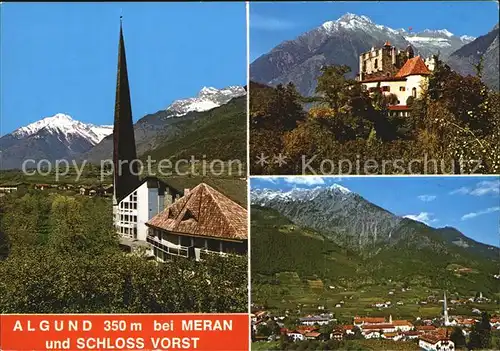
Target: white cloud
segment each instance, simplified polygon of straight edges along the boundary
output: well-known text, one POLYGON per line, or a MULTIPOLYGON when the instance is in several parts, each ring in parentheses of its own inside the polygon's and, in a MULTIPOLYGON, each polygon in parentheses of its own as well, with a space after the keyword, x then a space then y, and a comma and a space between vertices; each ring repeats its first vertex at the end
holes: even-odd
POLYGON ((437 197, 438 196, 432 195, 422 195, 418 196, 418 197, 421 201, 428 202, 434 201, 437 197))
POLYGON ((321 185, 326 183, 322 177, 314 176, 298 176, 294 177, 288 176, 290 177, 284 177, 284 181, 287 183, 291 184, 310 185, 308 186, 317 185, 321 185))
POLYGON ((417 221, 422 222, 428 225, 431 225, 429 224, 439 221, 436 219, 432 218, 434 214, 426 212, 422 212, 417 215, 405 215, 404 218, 408 218, 417 221))
POLYGON ((477 196, 490 195, 488 194, 494 195, 498 195, 500 192, 500 180, 495 180, 491 181, 483 181, 479 182, 473 187, 462 187, 454 190, 450 192, 450 195, 460 194, 461 195, 468 195, 477 196))
POLYGON ((254 13, 250 15, 250 27, 256 29, 267 30, 271 31, 278 30, 284 30, 289 29, 295 27, 296 24, 290 21, 274 17, 266 16, 254 13))
POLYGON ((466 220, 474 218, 478 216, 495 212, 500 211, 500 206, 496 206, 498 207, 491 207, 481 211, 468 213, 461 217, 461 220, 466 220))
POLYGON ((254 178, 254 179, 266 182, 270 182, 271 183, 276 184, 278 180, 278 177, 269 177, 265 176, 267 177, 258 177, 254 178))

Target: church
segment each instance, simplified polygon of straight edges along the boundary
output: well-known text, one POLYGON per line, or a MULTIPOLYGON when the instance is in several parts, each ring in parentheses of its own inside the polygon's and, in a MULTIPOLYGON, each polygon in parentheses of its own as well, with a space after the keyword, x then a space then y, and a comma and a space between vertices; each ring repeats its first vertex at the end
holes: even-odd
POLYGON ((373 92, 379 88, 385 96, 393 95, 396 103, 389 105, 389 114, 393 115, 408 116, 411 110, 408 106, 409 98, 419 98, 422 92, 426 87, 428 83, 428 78, 435 66, 435 62, 434 58, 430 58, 424 59, 420 56, 415 56, 413 48, 409 45, 405 50, 401 50, 390 44, 390 42, 386 42, 382 48, 373 48, 369 51, 361 54, 359 58, 359 74, 356 78, 369 92, 373 92))
POLYGON ((174 256, 179 256, 200 260, 204 254, 211 253, 225 254, 229 253, 246 254, 247 248, 247 210, 208 185, 202 183, 193 188, 180 190, 155 177, 146 176, 140 179, 139 174, 135 141, 127 66, 122 24, 120 20, 120 29, 113 137, 113 222, 120 239, 120 246, 127 252, 140 251, 150 257, 163 262, 174 256))

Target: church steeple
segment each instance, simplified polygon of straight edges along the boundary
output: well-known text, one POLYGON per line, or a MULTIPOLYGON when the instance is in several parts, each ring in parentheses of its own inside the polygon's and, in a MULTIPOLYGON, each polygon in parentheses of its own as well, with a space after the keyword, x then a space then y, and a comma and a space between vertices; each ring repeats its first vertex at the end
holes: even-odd
POLYGON ((119 202, 139 185, 138 168, 137 162, 131 162, 137 159, 132 114, 128 75, 122 24, 122 18, 120 15, 120 32, 118 52, 118 61, 116 90, 114 120, 113 139, 114 191, 114 205, 119 202))
POLYGON ((446 296, 446 292, 444 292, 444 301, 443 310, 444 324, 445 326, 449 326, 450 324, 448 314, 447 300, 446 296))

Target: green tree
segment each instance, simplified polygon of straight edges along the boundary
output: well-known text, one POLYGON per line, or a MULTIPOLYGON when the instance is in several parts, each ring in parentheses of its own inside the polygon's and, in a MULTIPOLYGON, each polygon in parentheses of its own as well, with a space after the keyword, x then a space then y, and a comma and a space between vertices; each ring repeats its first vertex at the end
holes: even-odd
POLYGON ((460 327, 454 327, 452 332, 450 335, 450 339, 454 342, 455 346, 455 348, 461 348, 466 346, 466 340, 462 330, 460 327))

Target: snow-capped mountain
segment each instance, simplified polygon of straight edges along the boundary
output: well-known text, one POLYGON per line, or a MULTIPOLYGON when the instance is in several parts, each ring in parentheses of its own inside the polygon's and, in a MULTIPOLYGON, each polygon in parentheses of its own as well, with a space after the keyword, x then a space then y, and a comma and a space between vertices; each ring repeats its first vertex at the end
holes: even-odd
POLYGON ((25 138, 38 132, 42 129, 46 129, 48 132, 57 133, 62 133, 68 135, 74 134, 89 140, 94 145, 98 143, 105 137, 113 132, 113 126, 104 125, 100 126, 92 124, 86 124, 73 119, 68 115, 59 113, 51 117, 47 117, 23 127, 19 128, 10 134, 19 139, 25 138))
POLYGON ((488 257, 499 253, 498 249, 477 242, 467 237, 457 230, 449 227, 435 229, 415 220, 394 214, 372 203, 356 193, 338 184, 326 187, 322 186, 306 189, 296 188, 289 191, 284 191, 277 189, 252 189, 250 195, 251 204, 275 210, 300 227, 315 230, 341 246, 370 253, 375 253, 382 247, 386 248, 399 243, 411 244, 413 248, 434 246, 448 243, 443 247, 455 246, 466 247, 488 257))
POLYGON ((23 127, 19 128, 11 133, 0 138, 0 169, 20 168, 24 160, 29 159, 39 160, 44 159, 52 161, 59 159, 71 159, 89 150, 108 135, 112 134, 114 126, 86 124, 76 120, 65 114, 59 113, 51 117, 47 117, 23 127))
POLYGON ((354 194, 348 189, 338 184, 334 184, 329 187, 321 187, 319 186, 312 189, 302 188, 293 188, 292 190, 285 192, 274 190, 266 188, 253 190, 251 194, 251 203, 263 205, 273 200, 288 201, 312 201, 323 192, 329 190, 335 193, 347 196, 354 194))
POLYGON ((441 58, 445 60, 451 53, 470 42, 473 38, 465 35, 458 36, 445 29, 428 29, 418 33, 403 29, 397 29, 375 23, 367 16, 348 13, 335 20, 326 22, 292 40, 284 41, 269 52, 256 59, 250 66, 250 77, 252 81, 274 86, 280 84, 294 83, 302 94, 308 96, 314 95, 317 78, 323 65, 338 64, 348 65, 351 69, 350 75, 351 79, 359 70, 359 55, 369 50, 373 47, 381 47, 386 41, 403 50, 409 45, 413 46, 417 55, 426 57, 439 52, 441 58))
MULTIPOLYGON (((177 100, 170 104, 166 109, 144 116, 137 121, 134 126, 134 132, 138 155, 142 155, 146 152, 158 147, 172 138, 177 137, 183 133, 183 123, 188 120, 196 120, 205 118, 210 115, 202 113, 222 106, 234 99, 240 98, 246 94, 245 88, 240 86, 229 86, 229 87, 218 89, 211 87, 205 87, 200 90, 196 97, 177 100)), ((91 162, 99 163, 102 160, 111 158, 112 152, 112 136, 105 138, 88 152, 81 156, 91 162)))
POLYGON ((231 86, 223 89, 218 89, 211 87, 203 87, 196 97, 177 100, 172 103, 166 110, 173 113, 170 117, 178 117, 183 116, 192 111, 200 112, 209 110, 227 103, 227 102, 236 97, 242 96, 246 94, 246 92, 244 88, 240 86, 231 86))
POLYGON ((445 29, 437 30, 431 30, 427 29, 417 33, 407 33, 405 30, 402 34, 406 40, 410 42, 418 51, 427 56, 430 54, 439 52, 442 57, 448 57, 451 53, 464 45, 469 43, 476 38, 468 35, 457 36, 445 29))

